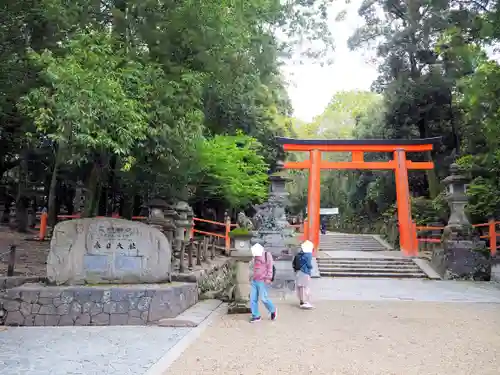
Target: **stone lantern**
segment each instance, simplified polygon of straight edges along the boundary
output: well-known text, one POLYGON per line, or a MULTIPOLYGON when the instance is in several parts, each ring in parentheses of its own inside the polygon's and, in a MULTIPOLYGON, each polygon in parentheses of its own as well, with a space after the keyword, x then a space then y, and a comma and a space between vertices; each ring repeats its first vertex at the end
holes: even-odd
POLYGON ((161 199, 156 198, 147 203, 147 205, 149 214, 148 219, 148 224, 157 227, 163 232, 169 241, 171 245, 173 250, 175 245, 173 240, 174 238, 175 227, 173 215, 176 215, 175 211, 171 212, 172 211, 169 206, 165 201, 161 199))
POLYGON ((252 259, 252 253, 250 248, 246 246, 246 242, 244 246, 231 251, 231 257, 234 261, 233 266, 234 298, 228 307, 228 314, 246 314, 250 312, 249 300, 251 287, 250 282, 250 273, 249 264, 252 259))
POLYGON ((150 201, 147 205, 149 209, 149 213, 148 217, 149 221, 153 221, 162 222, 162 224, 165 219, 164 212, 164 210, 168 208, 168 205, 164 200, 156 198, 150 201))
POLYGON ((169 205, 164 209, 163 213, 165 218, 165 228, 167 237, 171 243, 174 250, 179 250, 177 247, 178 244, 174 240, 176 232, 176 225, 175 223, 180 217, 176 211, 169 205))
POLYGON ((446 194, 445 198, 449 204, 450 210, 450 215, 447 227, 461 232, 465 229, 469 229, 471 225, 465 213, 465 208, 468 201, 466 193, 467 185, 470 181, 466 175, 462 174, 458 165, 453 163, 450 167, 450 176, 444 179, 443 183, 446 187, 446 194))
POLYGON ((175 204, 173 208, 177 212, 178 216, 177 220, 175 220, 176 232, 175 239, 179 241, 183 241, 187 239, 189 235, 189 231, 192 226, 192 209, 185 201, 180 201, 175 204))
POLYGON ((465 208, 468 202, 466 191, 469 178, 461 172, 457 164, 450 165, 450 175, 442 181, 446 187, 446 199, 450 208, 450 215, 448 223, 444 229, 441 241, 441 245, 434 249, 431 262, 433 267, 444 279, 489 281, 491 276, 491 258, 485 244, 475 233, 465 213, 465 208))

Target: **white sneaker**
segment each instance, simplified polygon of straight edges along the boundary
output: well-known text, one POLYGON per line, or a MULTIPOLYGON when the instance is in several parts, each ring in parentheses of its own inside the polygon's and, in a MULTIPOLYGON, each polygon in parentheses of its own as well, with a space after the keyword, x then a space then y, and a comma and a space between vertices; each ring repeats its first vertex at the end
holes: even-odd
POLYGON ((308 302, 304 303, 302 306, 301 304, 301 308, 309 310, 314 308, 315 307, 308 302))

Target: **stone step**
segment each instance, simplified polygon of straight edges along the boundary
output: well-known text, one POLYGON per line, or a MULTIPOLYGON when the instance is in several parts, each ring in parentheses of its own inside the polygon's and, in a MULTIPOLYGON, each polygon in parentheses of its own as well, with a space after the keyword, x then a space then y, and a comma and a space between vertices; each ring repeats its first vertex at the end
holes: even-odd
POLYGON ((337 243, 321 243, 320 242, 319 247, 339 247, 337 246, 346 247, 367 247, 380 248, 384 248, 385 250, 385 247, 380 244, 368 243, 355 243, 343 242, 339 242, 337 243))
POLYGON ((360 246, 352 247, 341 246, 337 247, 319 247, 320 251, 367 251, 371 252, 382 251, 387 251, 387 249, 383 248, 376 248, 360 246))
POLYGON ((387 250, 385 247, 381 246, 362 244, 355 244, 355 245, 343 243, 341 243, 337 244, 319 245, 319 248, 325 250, 332 250, 344 248, 344 249, 348 248, 357 249, 362 249, 387 250))
POLYGON ((346 270, 341 272, 324 272, 326 273, 321 272, 321 277, 349 277, 372 278, 402 278, 400 279, 407 278, 428 278, 424 273, 395 273, 377 272, 363 273, 352 271, 347 272, 346 270))
POLYGON ((361 240, 338 239, 337 239, 333 240, 320 240, 320 244, 339 243, 367 243, 371 244, 382 245, 378 241, 373 239, 361 240))
POLYGON ((369 268, 382 268, 393 269, 410 270, 414 269, 419 270, 418 266, 414 264, 402 264, 380 263, 375 264, 365 263, 333 263, 331 264, 324 264, 320 265, 320 271, 329 269, 338 268, 346 269, 369 268))
POLYGON ((413 272, 417 273, 421 272, 419 268, 415 267, 408 269, 401 268, 397 267, 380 267, 376 266, 368 267, 353 267, 349 268, 341 267, 330 267, 320 268, 320 273, 327 272, 342 272, 349 271, 347 272, 353 271, 361 273, 370 272, 375 272, 398 273, 402 273, 413 272))
POLYGON ((378 243, 366 242, 354 242, 340 241, 338 242, 328 242, 322 243, 320 242, 319 246, 341 246, 339 245, 346 246, 364 246, 381 247, 385 247, 378 243))
POLYGON ((350 263, 378 263, 376 262, 384 263, 388 263, 395 264, 399 263, 404 264, 413 264, 413 261, 411 259, 399 258, 363 258, 318 258, 317 260, 319 265, 323 264, 343 262, 350 263))
POLYGON ((381 274, 379 273, 399 275, 403 277, 406 275, 421 274, 426 277, 425 273, 422 272, 418 269, 407 270, 405 271, 396 269, 376 268, 358 268, 354 269, 332 269, 320 270, 320 276, 326 276, 336 274, 343 274, 345 273, 350 274, 354 273, 358 274, 362 276, 366 274, 374 274, 372 273, 381 274))

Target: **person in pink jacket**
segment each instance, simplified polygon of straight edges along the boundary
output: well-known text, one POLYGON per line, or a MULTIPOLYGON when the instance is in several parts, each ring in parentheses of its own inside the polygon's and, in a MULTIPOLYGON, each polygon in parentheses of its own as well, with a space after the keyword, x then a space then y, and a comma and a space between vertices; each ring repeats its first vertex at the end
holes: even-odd
POLYGON ((272 254, 264 250, 263 245, 257 244, 251 247, 253 258, 250 264, 250 275, 251 289, 250 294, 251 322, 257 322, 261 320, 258 303, 259 301, 259 296, 270 315, 272 321, 276 320, 277 316, 277 309, 268 296, 268 285, 271 284, 273 276, 273 261, 272 254))

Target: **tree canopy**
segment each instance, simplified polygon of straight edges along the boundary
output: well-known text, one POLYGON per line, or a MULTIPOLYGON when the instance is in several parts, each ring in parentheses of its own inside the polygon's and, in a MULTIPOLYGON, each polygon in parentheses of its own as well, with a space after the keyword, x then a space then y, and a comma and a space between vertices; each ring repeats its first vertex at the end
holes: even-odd
POLYGON ((264 199, 267 191, 265 176, 276 160, 279 150, 274 141, 275 136, 289 134, 291 108, 280 66, 284 59, 309 57, 325 61, 332 46, 332 39, 327 24, 327 0, 292 0, 284 3, 276 0, 229 1, 113 0, 103 2, 91 0, 62 1, 56 0, 8 1, 1 4, 0 41, 0 80, 2 87, 0 98, 0 177, 2 181, 2 198, 8 211, 11 202, 15 200, 20 228, 26 228, 24 217, 28 208, 48 207, 50 223, 55 223, 57 212, 78 210, 73 201, 77 187, 85 192, 84 215, 108 215, 116 211, 125 216, 137 215, 148 200, 158 197, 168 200, 185 199, 197 207, 214 209, 220 217, 225 210, 250 206, 264 199), (314 49, 301 50, 297 47, 306 40, 314 40, 314 49))

